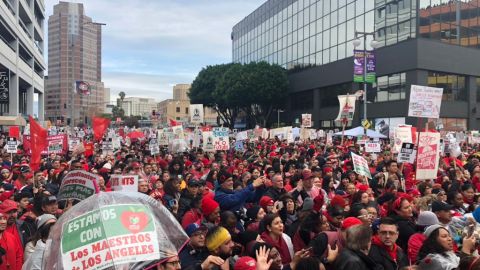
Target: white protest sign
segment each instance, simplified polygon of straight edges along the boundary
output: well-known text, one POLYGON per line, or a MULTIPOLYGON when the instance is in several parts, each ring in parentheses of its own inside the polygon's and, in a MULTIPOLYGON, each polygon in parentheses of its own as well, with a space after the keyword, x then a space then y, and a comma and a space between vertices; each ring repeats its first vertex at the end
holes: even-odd
POLYGON ((105 154, 109 154, 113 153, 114 148, 113 147, 113 143, 111 138, 107 138, 106 140, 102 142, 102 152, 105 154))
POLYGON ((214 142, 213 140, 214 149, 217 150, 229 150, 230 146, 229 141, 229 129, 225 127, 214 127, 212 133, 213 131, 214 138, 213 136, 214 142))
POLYGON ((160 153, 160 150, 159 145, 157 139, 152 139, 154 138, 150 139, 149 143, 149 147, 151 154, 151 155, 155 155, 160 153))
POLYGON ((157 133, 158 133, 158 141, 159 145, 166 146, 167 146, 169 141, 168 140, 168 135, 166 129, 159 129, 157 133))
POLYGON ((381 152, 381 144, 378 142, 366 142, 365 145, 365 151, 369 153, 377 153, 381 152))
POLYGON ((69 151, 72 151, 72 153, 81 142, 81 139, 77 137, 71 137, 73 138, 69 138, 69 151))
POLYGON ((17 149, 18 145, 16 138, 9 138, 6 145, 7 153, 9 153, 13 154, 17 153, 17 149))
POLYGON ((394 151, 398 153, 398 151, 399 153, 403 143, 413 143, 412 132, 412 127, 410 126, 399 126, 395 128, 394 133, 394 151))
POLYGON ((190 116, 190 122, 193 124, 200 124, 204 122, 204 113, 203 104, 190 104, 189 108, 190 116))
POLYGON ((203 137, 203 150, 207 152, 213 152, 215 151, 214 142, 214 136, 212 131, 205 131, 202 133, 203 137))
POLYGON ((311 127, 312 125, 312 115, 310 114, 302 114, 302 127, 311 127))
POLYGON ((246 131, 241 131, 243 132, 239 132, 236 134, 236 138, 234 138, 238 141, 243 141, 248 139, 248 132, 246 131))
POLYGON ((352 159, 352 160, 354 167, 355 172, 366 177, 371 179, 372 177, 369 168, 368 163, 365 158, 352 152, 351 151, 352 159))
POLYGON ((415 163, 416 151, 414 148, 414 144, 412 143, 403 143, 397 158, 397 161, 400 162, 411 163, 411 164, 415 163))
POLYGON ((138 192, 138 175, 121 175, 115 174, 117 175, 111 175, 110 182, 111 180, 111 186, 113 191, 132 192, 138 192))
POLYGON ((410 98, 409 105, 408 116, 412 117, 435 118, 439 118, 440 111, 443 92, 443 88, 438 88, 423 86, 415 85, 411 85, 410 98))

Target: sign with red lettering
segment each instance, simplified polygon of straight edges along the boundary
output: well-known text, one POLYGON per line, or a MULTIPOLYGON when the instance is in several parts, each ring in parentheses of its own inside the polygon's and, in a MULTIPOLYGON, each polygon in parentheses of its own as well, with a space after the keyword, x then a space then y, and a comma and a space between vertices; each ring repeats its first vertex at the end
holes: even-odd
POLYGON ((99 191, 98 185, 97 185, 99 177, 95 174, 80 170, 75 170, 69 172, 64 178, 60 187, 58 196, 59 200, 73 199, 80 201, 91 196, 99 191))
POLYGON ((61 245, 63 269, 90 269, 101 270, 125 264, 160 259, 160 251, 158 238, 155 226, 154 217, 150 209, 143 204, 118 204, 99 207, 100 208, 81 215, 65 223, 62 228, 61 245))
MULTIPOLYGON (((47 144, 46 148, 42 151, 42 155, 46 155, 51 153, 62 154, 66 154, 68 150, 68 147, 67 138, 66 134, 60 134, 62 135, 48 136, 47 139, 47 144)), ((30 142, 30 136, 28 135, 24 135, 23 138, 23 147, 25 152, 30 154, 31 153, 30 142)))
POLYGON ((137 192, 138 190, 138 175, 112 175, 110 179, 111 185, 113 191, 132 192, 137 192))
POLYGON ((417 152, 417 160, 416 175, 416 179, 434 179, 437 177, 437 173, 439 164, 440 140, 440 133, 434 132, 420 132, 419 135, 419 140, 417 152))

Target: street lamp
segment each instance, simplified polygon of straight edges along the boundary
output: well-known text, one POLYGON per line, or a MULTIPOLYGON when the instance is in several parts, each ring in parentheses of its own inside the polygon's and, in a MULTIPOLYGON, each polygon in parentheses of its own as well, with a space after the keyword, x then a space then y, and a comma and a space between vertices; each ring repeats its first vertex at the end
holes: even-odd
POLYGON ((279 128, 280 122, 280 113, 284 112, 284 110, 278 109, 277 110, 277 128, 279 128))
MULTIPOLYGON (((353 42, 353 46, 356 47, 360 46, 362 42, 359 38, 359 36, 363 36, 363 54, 364 60, 363 65, 364 63, 363 72, 363 84, 364 88, 363 95, 364 108, 363 115, 364 120, 367 121, 367 67, 367 53, 366 42, 367 36, 371 35, 371 36, 375 37, 375 32, 362 32, 356 31, 355 34, 356 39, 353 42)), ((378 47, 380 45, 378 41, 372 40, 370 44, 370 46, 374 49, 378 47)), ((365 128, 365 133, 366 135, 367 131, 365 128)))

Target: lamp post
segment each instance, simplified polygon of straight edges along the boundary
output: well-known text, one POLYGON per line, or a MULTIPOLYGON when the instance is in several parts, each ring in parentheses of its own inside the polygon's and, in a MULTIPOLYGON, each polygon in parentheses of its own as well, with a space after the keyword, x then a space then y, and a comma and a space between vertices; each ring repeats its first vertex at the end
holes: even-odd
POLYGON ((279 128, 280 122, 280 113, 285 112, 283 110, 279 109, 277 109, 277 128, 279 128))
MULTIPOLYGON (((355 34, 356 39, 353 42, 354 47, 358 47, 362 43, 359 39, 358 40, 359 36, 363 37, 363 55, 364 59, 363 64, 363 85, 364 89, 363 94, 363 101, 364 103, 363 118, 366 122, 367 120, 367 53, 366 42, 367 36, 371 35, 371 36, 375 37, 375 32, 362 32, 356 31, 355 34)), ((372 40, 370 44, 370 45, 373 49, 377 48, 379 44, 376 40, 372 40)), ((365 135, 367 134, 367 130, 365 127, 365 135)))

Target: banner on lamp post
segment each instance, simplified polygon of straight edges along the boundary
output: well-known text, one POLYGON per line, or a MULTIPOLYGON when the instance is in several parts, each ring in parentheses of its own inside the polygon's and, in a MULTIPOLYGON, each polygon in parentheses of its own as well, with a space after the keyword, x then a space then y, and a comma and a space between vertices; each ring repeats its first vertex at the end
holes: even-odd
POLYGON ((365 64, 365 58, 366 60, 366 73, 365 78, 367 83, 374 83, 376 80, 376 61, 374 51, 354 50, 354 82, 358 82, 362 83, 366 81, 364 80, 365 64))

